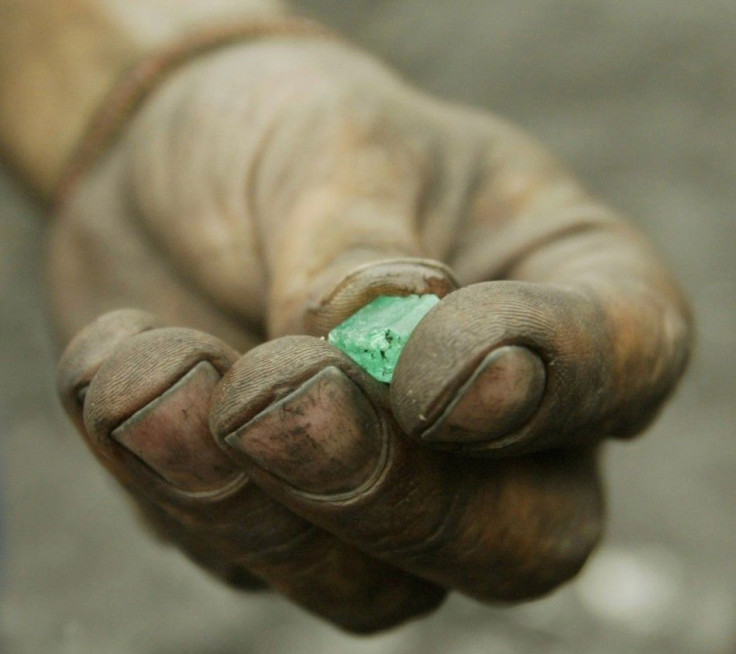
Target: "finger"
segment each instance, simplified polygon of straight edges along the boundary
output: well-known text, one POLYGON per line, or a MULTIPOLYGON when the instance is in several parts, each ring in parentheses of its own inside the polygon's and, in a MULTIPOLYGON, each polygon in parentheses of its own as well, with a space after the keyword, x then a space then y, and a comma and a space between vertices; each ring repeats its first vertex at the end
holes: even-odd
POLYGON ((690 309, 669 272, 643 236, 589 197, 544 150, 505 124, 487 121, 486 135, 489 153, 449 261, 462 283, 472 285, 444 302, 422 322, 404 352, 392 387, 392 404, 400 424, 411 435, 433 445, 480 453, 518 452, 586 442, 611 436, 630 437, 649 424, 680 378, 689 357, 692 330, 690 309))
MULTIPOLYGON (((174 542, 194 560, 230 582, 247 588, 263 580, 312 612, 353 631, 368 631, 387 627, 436 607, 444 595, 442 590, 372 558, 343 543, 278 504, 250 482, 239 467, 216 445, 207 425, 210 398, 223 373, 238 356, 226 344, 204 334, 185 329, 161 328, 137 334, 119 344, 94 374, 83 403, 84 430, 83 434, 95 455, 135 499, 158 532, 174 542)), ((98 356, 72 351, 65 356, 66 366, 98 356)), ((75 342, 75 347, 94 347, 100 338, 91 333, 75 342)), ((83 368, 65 370, 61 376, 69 381, 83 373, 83 368)), ((68 398, 64 403, 79 414, 83 409, 68 398)), ((64 384, 65 393, 79 386, 74 382, 64 384)))
POLYGON ((419 324, 402 354, 390 393, 395 417, 406 432, 428 444, 479 453, 519 452, 581 443, 621 432, 626 420, 641 417, 625 410, 627 401, 635 401, 640 379, 627 379, 628 370, 615 375, 610 327, 600 306, 581 295, 553 286, 515 282, 492 282, 468 286, 447 298, 419 324))
MULTIPOLYGON (((587 283, 575 285, 575 263, 558 262, 557 273, 568 267, 570 276, 557 275, 548 283, 502 281, 471 285, 447 298, 421 322, 406 347, 396 369, 391 400, 397 420, 407 433, 430 444, 479 453, 521 452, 584 443, 607 437, 629 437, 639 432, 651 421, 665 397, 671 392, 688 358, 688 324, 664 296, 651 291, 639 296, 638 281, 600 281, 607 264, 605 256, 597 258, 596 245, 610 247, 610 235, 580 235, 579 245, 593 255, 587 283)), ((632 247, 622 240, 621 250, 632 247)))
POLYGON ((286 337, 255 348, 238 361, 224 377, 213 398, 211 425, 216 438, 233 452, 254 481, 287 506, 349 543, 419 576, 485 600, 515 600, 541 595, 577 572, 599 537, 602 517, 602 500, 593 451, 581 450, 495 461, 454 457, 416 445, 401 436, 391 416, 386 388, 366 375, 342 353, 321 340, 305 337, 286 337))
MULTIPOLYGON (((90 384, 103 364, 128 340, 138 334, 160 328, 161 322, 150 314, 136 310, 119 310, 103 315, 78 334, 67 347, 59 363, 57 385, 64 408, 96 455, 101 458, 84 425, 83 414, 90 384)), ((210 569, 215 558, 205 545, 194 541, 182 526, 154 502, 137 493, 137 507, 149 526, 164 540, 177 540, 192 559, 203 561, 208 558, 210 569)), ((251 588, 261 586, 264 582, 248 572, 236 574, 232 563, 218 567, 217 573, 230 578, 238 577, 241 585, 251 588)), ((112 470, 129 489, 133 489, 131 482, 125 479, 125 470, 112 470)), ((108 467, 114 465, 111 461, 103 459, 108 467)))

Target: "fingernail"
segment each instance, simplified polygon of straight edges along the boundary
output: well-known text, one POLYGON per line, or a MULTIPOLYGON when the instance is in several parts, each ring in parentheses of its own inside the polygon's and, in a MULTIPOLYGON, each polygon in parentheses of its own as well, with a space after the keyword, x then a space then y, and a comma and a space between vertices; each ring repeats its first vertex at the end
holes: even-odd
POLYGON ((242 474, 226 454, 220 450, 211 434, 208 424, 209 401, 213 390, 221 378, 219 373, 210 362, 200 362, 167 391, 138 411, 110 433, 111 438, 124 447, 172 486, 180 490, 193 493, 214 491, 226 487, 242 474))
POLYGON ((383 425, 377 413, 360 388, 336 367, 330 366, 321 371, 288 395, 270 406, 243 426, 223 439, 229 446, 246 455, 249 460, 298 491, 323 496, 334 496, 353 492, 369 483, 380 469, 384 446, 383 425))
POLYGON ((491 351, 483 360, 434 424, 422 434, 422 439, 434 442, 466 443, 491 441, 512 433, 526 423, 538 407, 544 393, 546 375, 544 365, 536 354, 523 346, 504 346, 491 351))

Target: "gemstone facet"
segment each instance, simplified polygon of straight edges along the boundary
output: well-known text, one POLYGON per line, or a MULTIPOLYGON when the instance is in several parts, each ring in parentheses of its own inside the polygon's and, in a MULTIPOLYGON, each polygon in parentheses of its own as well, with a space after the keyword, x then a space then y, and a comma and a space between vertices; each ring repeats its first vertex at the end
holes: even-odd
POLYGON ((436 295, 389 296, 380 296, 365 306, 331 331, 328 335, 328 341, 340 349, 371 375, 381 382, 390 383, 399 357, 411 334, 421 320, 440 300, 436 295))

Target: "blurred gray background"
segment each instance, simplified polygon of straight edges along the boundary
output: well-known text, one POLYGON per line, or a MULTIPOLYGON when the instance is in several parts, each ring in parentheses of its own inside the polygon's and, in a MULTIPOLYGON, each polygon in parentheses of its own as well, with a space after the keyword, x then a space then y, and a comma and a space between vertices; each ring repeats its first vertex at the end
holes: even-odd
POLYGON ((611 445, 607 455, 607 479, 610 490, 610 524, 605 542, 580 578, 548 599, 513 609, 489 608, 455 596, 434 616, 377 638, 346 637, 273 596, 246 597, 220 587, 173 552, 152 542, 139 530, 120 493, 93 462, 57 407, 53 387, 54 351, 44 310, 43 215, 5 175, 0 174, 0 475, 1 486, 0 653, 138 654, 427 653, 683 653, 734 654, 736 647, 736 225, 736 4, 731 0, 526 0, 301 0, 295 6, 348 34, 429 92, 493 110, 523 125, 567 161, 596 193, 641 223, 667 256, 693 299, 699 318, 699 347, 687 380, 654 428, 636 443, 611 445))

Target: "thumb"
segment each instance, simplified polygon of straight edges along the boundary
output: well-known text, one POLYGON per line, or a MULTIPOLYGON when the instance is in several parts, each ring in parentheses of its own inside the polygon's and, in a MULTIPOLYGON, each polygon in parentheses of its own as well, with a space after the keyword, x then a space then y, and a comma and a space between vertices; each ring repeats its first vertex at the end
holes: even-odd
POLYGON ((369 83, 356 89, 354 84, 336 80, 339 89, 322 95, 315 101, 319 116, 309 112, 283 132, 279 141, 272 143, 261 163, 258 222, 261 249, 268 277, 267 325, 269 338, 292 334, 322 335, 376 296, 383 294, 435 293, 441 297, 456 287, 451 271, 435 260, 446 257, 453 237, 453 225, 463 212, 464 193, 472 163, 467 139, 460 144, 426 107, 426 103, 381 71, 373 70, 369 83))
POLYGON ((379 295, 435 294, 441 298, 457 287, 453 274, 444 264, 425 257, 419 241, 414 212, 399 198, 377 201, 371 198, 342 197, 328 191, 315 191, 297 203, 288 219, 288 228, 279 240, 271 259, 272 280, 269 291, 268 330, 271 337, 300 333, 321 336, 379 295))

